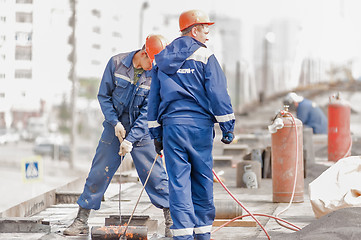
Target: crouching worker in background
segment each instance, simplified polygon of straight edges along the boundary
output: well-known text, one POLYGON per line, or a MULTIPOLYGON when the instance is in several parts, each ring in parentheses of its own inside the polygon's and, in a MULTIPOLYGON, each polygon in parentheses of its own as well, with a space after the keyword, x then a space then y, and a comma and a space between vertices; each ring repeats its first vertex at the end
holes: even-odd
POLYGON ((326 115, 323 112, 320 107, 318 107, 316 103, 297 94, 293 92, 289 92, 286 96, 283 101, 284 105, 288 105, 290 111, 296 111, 297 118, 302 121, 303 125, 306 127, 312 128, 314 134, 327 134, 328 122, 326 115))

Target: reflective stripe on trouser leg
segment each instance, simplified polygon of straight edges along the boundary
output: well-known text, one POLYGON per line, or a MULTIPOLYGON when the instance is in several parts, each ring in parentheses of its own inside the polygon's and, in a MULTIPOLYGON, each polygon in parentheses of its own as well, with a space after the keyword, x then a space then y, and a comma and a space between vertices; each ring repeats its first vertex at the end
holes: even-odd
MULTIPOLYGON (((165 168, 163 166, 161 157, 158 157, 148 181, 145 189, 151 201, 156 207, 161 208, 169 208, 169 198, 168 179, 165 168)), ((133 149, 131 153, 136 170, 141 181, 144 184, 149 172, 152 165, 157 154, 154 147, 153 141, 148 136, 140 142, 133 144, 133 149)))
POLYGON ((92 209, 97 210, 100 208, 101 200, 111 180, 119 166, 121 160, 118 154, 119 150, 119 140, 115 137, 114 132, 114 128, 109 124, 110 128, 104 123, 104 130, 101 138, 98 145, 95 155, 93 159, 91 168, 86 181, 83 192, 79 198, 77 202, 80 207, 87 209, 92 209))
MULTIPOLYGON (((164 128, 163 140, 164 150, 169 178, 170 202, 170 210, 172 215, 174 239, 193 239, 193 233, 191 236, 189 229, 196 229, 206 226, 211 226, 214 220, 215 212, 213 201, 212 157, 211 156, 213 141, 213 126, 205 126, 175 125, 165 125, 164 128), (199 166, 200 168, 195 171, 199 166)), ((210 233, 206 233, 209 239, 210 233)))
POLYGON ((212 225, 208 225, 210 226, 206 226, 198 227, 194 228, 195 238, 195 239, 199 240, 203 240, 203 239, 207 240, 210 239, 210 235, 212 227, 212 225))

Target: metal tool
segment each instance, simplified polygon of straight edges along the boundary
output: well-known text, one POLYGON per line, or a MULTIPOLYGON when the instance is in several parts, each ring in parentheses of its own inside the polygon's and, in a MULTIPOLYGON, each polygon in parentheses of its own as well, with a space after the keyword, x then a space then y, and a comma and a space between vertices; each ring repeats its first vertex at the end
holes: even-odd
POLYGON ((93 226, 91 230, 91 238, 94 240, 101 240, 105 239, 110 240, 125 240, 129 239, 136 240, 147 240, 147 226, 129 226, 137 206, 140 200, 142 194, 149 179, 150 175, 157 160, 160 155, 157 154, 152 165, 144 184, 140 194, 130 217, 126 226, 121 226, 121 198, 120 194, 121 190, 121 181, 120 179, 119 196, 119 204, 120 226, 93 226))
POLYGON ((125 237, 126 235, 127 230, 129 225, 131 221, 137 206, 139 202, 146 185, 148 181, 153 168, 156 162, 158 157, 159 157, 159 154, 157 154, 154 160, 150 170, 147 177, 145 181, 142 189, 135 205, 131 215, 130 216, 128 222, 126 226, 123 234, 121 238, 120 239, 121 240, 126 240, 126 237, 125 239, 123 238, 122 237, 125 237))
MULTIPOLYGON (((125 155, 123 156, 121 156, 121 163, 119 167, 119 206, 118 204, 119 208, 119 226, 123 225, 122 224, 121 207, 121 190, 122 178, 121 169, 121 165, 123 162, 125 155)), ((127 240, 127 239, 125 235, 125 234, 123 235, 118 239, 123 240, 127 240)))

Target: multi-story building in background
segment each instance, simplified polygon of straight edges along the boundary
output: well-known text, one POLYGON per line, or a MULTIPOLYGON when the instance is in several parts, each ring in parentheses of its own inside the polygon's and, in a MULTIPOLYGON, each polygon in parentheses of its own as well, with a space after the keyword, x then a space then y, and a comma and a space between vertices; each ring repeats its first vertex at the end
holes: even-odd
POLYGON ((115 0, 111 0, 103 1, 100 5, 98 0, 85 0, 77 2, 77 28, 76 32, 77 46, 77 76, 84 78, 88 77, 91 78, 95 77, 99 79, 102 75, 106 64, 110 57, 118 53, 121 45, 124 45, 123 34, 125 34, 122 28, 123 13, 121 14, 118 7, 119 3, 115 0))
POLYGON ((16 107, 22 108, 25 114, 35 114, 40 111, 40 101, 36 102, 31 101, 28 97, 30 94, 27 89, 33 85, 33 57, 34 9, 32 0, 17 0, 15 1, 1 0, 0 5, 0 36, 0 82, 1 86, 0 91, 0 123, 2 127, 9 127, 13 121, 13 111, 17 112, 16 107), (20 101, 24 101, 21 106, 20 101))
MULTIPOLYGON (((71 67, 69 56, 72 49, 72 42, 68 40, 72 30, 70 19, 71 14, 70 1, 58 0, 0 0, 0 117, 0 127, 6 127, 25 128, 29 117, 42 117, 50 118, 49 113, 54 105, 59 105, 65 98, 69 102, 72 84, 69 78, 69 71, 71 67)), ((114 0, 105 1, 101 4, 93 0, 78 0, 76 6, 76 53, 77 57, 76 70, 78 78, 93 78, 100 79, 108 58, 117 53, 121 42, 120 24, 121 14, 115 6, 119 4, 114 0)))

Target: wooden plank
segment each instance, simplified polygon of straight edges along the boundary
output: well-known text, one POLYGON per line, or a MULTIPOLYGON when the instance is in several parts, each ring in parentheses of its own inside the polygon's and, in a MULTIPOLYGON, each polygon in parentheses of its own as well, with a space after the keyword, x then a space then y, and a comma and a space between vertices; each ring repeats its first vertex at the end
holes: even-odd
MULTIPOLYGON (((256 227, 257 225, 258 224, 254 221, 250 220, 235 220, 224 227, 256 227)), ((231 220, 229 219, 215 219, 212 226, 217 227, 218 227, 224 224, 229 221, 231 220)))
POLYGON ((81 194, 82 193, 72 192, 67 192, 63 191, 65 192, 56 192, 56 204, 75 204, 80 196, 81 194))
POLYGON ((214 167, 231 167, 232 165, 233 156, 227 155, 222 155, 218 156, 213 156, 213 159, 214 167))

